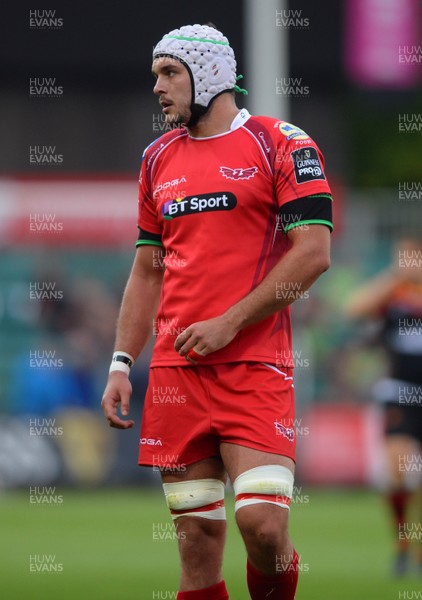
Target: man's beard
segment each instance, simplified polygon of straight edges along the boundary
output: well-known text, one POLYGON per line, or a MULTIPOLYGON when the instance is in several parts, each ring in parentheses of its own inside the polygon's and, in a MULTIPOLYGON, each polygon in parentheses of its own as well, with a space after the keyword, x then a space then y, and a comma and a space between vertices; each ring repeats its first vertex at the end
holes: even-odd
POLYGON ((190 112, 186 111, 187 113, 188 114, 177 113, 173 115, 166 115, 166 120, 167 124, 175 128, 185 125, 189 122, 190 116, 190 112))

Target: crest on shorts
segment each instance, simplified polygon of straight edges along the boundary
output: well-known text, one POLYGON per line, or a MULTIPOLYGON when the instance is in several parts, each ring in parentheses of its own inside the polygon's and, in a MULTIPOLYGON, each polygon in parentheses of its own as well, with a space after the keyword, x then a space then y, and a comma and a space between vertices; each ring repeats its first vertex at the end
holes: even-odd
POLYGON ((295 433, 294 428, 287 427, 285 426, 280 422, 276 420, 274 423, 276 429, 276 433, 277 435, 281 435, 287 438, 289 442, 293 442, 294 440, 295 433))

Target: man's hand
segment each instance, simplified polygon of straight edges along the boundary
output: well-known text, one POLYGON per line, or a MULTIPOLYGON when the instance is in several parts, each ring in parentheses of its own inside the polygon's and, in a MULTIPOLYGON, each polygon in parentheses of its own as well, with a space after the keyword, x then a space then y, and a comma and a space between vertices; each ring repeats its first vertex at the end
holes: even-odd
POLYGON ((132 387, 127 375, 124 372, 114 371, 109 376, 108 382, 103 396, 101 404, 104 414, 108 421, 110 426, 119 429, 127 429, 133 427, 135 421, 121 419, 117 414, 117 410, 120 403, 120 411, 123 416, 127 416, 129 412, 130 399, 132 391, 132 387))
POLYGON ((224 315, 207 320, 194 323, 188 327, 176 338, 174 348, 182 356, 186 356, 193 347, 198 354, 205 356, 222 348, 229 344, 238 332, 238 328, 224 315))

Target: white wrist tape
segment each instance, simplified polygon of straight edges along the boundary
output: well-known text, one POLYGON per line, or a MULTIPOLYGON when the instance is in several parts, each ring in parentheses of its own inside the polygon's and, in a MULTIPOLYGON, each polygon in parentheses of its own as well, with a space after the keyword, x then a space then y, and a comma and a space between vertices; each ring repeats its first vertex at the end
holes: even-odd
POLYGON ((110 366, 109 373, 116 371, 120 371, 126 373, 128 376, 131 368, 134 363, 134 358, 129 354, 125 352, 121 351, 116 351, 113 355, 112 361, 110 366))

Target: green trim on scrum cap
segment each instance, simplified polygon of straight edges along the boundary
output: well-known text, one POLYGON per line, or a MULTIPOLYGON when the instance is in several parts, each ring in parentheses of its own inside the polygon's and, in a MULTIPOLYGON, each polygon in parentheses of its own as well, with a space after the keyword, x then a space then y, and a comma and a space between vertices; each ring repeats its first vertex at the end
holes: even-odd
MULTIPOLYGON (((238 86, 237 83, 236 84, 234 87, 235 92, 245 94, 243 95, 248 95, 248 91, 245 89, 238 86)), ((239 74, 236 78, 236 82, 243 78, 243 75, 239 74)))
POLYGON ((201 38, 194 37, 176 36, 169 35, 165 35, 163 39, 174 39, 186 41, 201 42, 216 44, 221 45, 229 46, 228 42, 214 40, 201 38))

